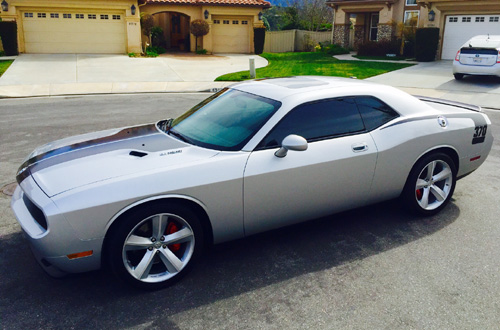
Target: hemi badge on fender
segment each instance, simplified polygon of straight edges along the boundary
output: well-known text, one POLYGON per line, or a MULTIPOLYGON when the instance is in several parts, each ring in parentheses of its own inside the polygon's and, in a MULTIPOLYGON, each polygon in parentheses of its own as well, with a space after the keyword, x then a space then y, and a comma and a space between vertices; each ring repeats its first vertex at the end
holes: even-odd
POLYGON ((481 158, 481 156, 477 156, 470 159, 471 162, 477 160, 481 158))

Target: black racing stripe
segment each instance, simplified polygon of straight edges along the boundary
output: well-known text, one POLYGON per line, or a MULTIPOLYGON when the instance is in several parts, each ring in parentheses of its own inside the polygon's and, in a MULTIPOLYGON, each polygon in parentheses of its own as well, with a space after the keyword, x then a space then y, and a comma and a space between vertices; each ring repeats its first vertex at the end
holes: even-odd
POLYGON ((406 123, 411 122, 424 120, 435 119, 437 120, 439 116, 442 116, 449 119, 454 118, 468 118, 475 121, 470 114, 464 113, 459 113, 457 114, 451 114, 432 115, 421 117, 409 118, 398 121, 382 128, 381 129, 381 130, 395 126, 406 123))
POLYGON ((437 121, 438 116, 436 115, 431 115, 429 116, 419 117, 413 118, 409 118, 398 121, 382 128, 380 129, 382 130, 395 126, 402 124, 411 122, 418 121, 433 119, 435 118, 437 121))
POLYGON ((24 179, 30 175, 30 171, 29 168, 43 160, 44 160, 63 154, 87 148, 106 144, 119 141, 159 133, 154 123, 145 125, 127 128, 120 131, 115 134, 99 138, 81 142, 66 146, 61 147, 36 156, 29 159, 20 166, 15 180, 20 184, 24 179))

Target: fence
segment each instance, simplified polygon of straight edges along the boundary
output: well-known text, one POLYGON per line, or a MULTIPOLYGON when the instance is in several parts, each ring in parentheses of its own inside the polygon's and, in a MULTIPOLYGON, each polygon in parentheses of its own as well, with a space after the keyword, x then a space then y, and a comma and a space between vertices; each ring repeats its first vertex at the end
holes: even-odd
POLYGON ((264 52, 270 52, 275 53, 299 51, 307 51, 307 39, 313 40, 314 44, 320 42, 331 41, 332 35, 332 31, 318 32, 299 30, 288 30, 282 31, 266 32, 264 48, 264 52))

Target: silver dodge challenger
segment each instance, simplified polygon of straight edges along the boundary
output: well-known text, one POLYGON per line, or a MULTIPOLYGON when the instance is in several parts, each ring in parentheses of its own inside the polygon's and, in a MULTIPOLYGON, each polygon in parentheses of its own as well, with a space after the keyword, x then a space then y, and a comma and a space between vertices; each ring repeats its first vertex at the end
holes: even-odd
POLYGON ((451 199, 457 180, 473 172, 485 161, 492 146, 493 138, 488 127, 491 123, 480 107, 442 100, 412 96, 394 88, 353 79, 326 77, 291 77, 239 83, 218 92, 177 118, 163 120, 156 123, 92 133, 56 141, 37 148, 27 157, 17 173, 18 186, 10 203, 41 267, 53 277, 108 267, 121 279, 141 288, 158 289, 177 281, 192 267, 207 246, 382 201, 400 198, 410 210, 424 216, 433 215, 443 209, 451 199))

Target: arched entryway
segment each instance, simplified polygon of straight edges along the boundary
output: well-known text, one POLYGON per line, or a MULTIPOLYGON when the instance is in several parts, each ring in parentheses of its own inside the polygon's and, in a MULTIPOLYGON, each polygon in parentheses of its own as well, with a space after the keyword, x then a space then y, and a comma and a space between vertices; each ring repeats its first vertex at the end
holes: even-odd
POLYGON ((190 52, 190 34, 189 30, 190 20, 190 16, 177 12, 160 12, 152 15, 154 20, 154 26, 162 28, 162 35, 152 40, 154 45, 158 45, 165 48, 168 51, 183 51, 190 52))

